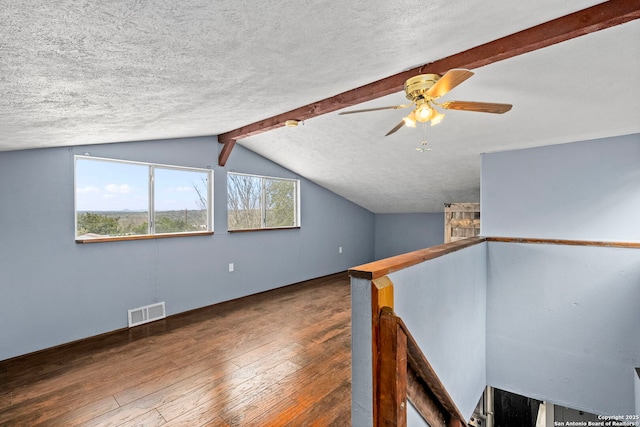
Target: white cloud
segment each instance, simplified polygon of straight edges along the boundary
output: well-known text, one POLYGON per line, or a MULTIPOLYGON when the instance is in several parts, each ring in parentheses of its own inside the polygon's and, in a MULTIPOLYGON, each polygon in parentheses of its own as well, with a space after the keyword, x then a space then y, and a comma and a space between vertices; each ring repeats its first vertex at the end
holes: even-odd
POLYGON ((105 194, 101 197, 104 199, 112 199, 116 197, 114 194, 105 194))
POLYGON ((193 187, 183 186, 181 187, 166 187, 165 191, 166 190, 168 192, 189 192, 193 191, 193 187))
POLYGON ((104 187, 105 190, 110 193, 115 194, 128 194, 133 192, 133 188, 127 184, 123 184, 119 185, 115 184, 109 184, 104 187))
POLYGON ((76 191, 77 194, 85 194, 98 192, 101 190, 97 187, 91 186, 87 186, 82 188, 77 188, 76 191))

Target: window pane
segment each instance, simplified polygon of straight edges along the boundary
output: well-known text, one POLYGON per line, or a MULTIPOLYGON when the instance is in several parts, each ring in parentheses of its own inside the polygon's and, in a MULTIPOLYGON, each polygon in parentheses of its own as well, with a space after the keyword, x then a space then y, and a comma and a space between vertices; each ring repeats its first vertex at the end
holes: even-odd
POLYGON ((231 230, 261 228, 261 177, 243 175, 228 173, 228 229, 231 230))
POLYGON ((298 225, 297 199, 298 195, 298 180, 293 180, 251 175, 228 173, 228 182, 227 186, 228 194, 227 208, 228 212, 228 230, 236 230, 294 227, 298 225))
POLYGON ((154 201, 155 223, 155 233, 174 233, 208 231, 208 224, 207 209, 209 204, 208 197, 208 173, 204 172, 172 169, 154 167, 154 201))
POLYGON ((296 191, 296 186, 294 181, 265 178, 265 185, 266 207, 266 218, 265 225, 268 228, 283 227, 292 227, 296 225, 295 199, 296 191))
POLYGON ((77 220, 76 239, 87 239, 99 237, 137 235, 148 234, 148 167, 144 165, 131 164, 80 158, 76 158, 76 216, 77 220))

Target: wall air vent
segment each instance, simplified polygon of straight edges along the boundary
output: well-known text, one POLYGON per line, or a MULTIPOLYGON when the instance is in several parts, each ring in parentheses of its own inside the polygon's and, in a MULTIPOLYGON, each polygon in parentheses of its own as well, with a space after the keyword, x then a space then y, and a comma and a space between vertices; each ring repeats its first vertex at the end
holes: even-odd
POLYGON ((128 310, 128 321, 129 327, 131 327, 139 325, 153 321, 164 318, 166 317, 165 302, 161 302, 137 308, 128 310))

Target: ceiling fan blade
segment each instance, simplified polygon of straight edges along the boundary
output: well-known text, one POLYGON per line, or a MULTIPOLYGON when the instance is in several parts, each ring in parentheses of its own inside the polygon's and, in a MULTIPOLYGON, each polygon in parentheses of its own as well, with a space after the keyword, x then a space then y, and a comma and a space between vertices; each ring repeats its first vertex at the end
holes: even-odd
POLYGON ((451 101, 440 104, 441 107, 445 109, 470 111, 490 113, 502 114, 511 110, 512 106, 511 104, 492 103, 484 102, 458 101, 451 101))
POLYGON ((384 136, 388 136, 394 133, 399 130, 399 129, 405 125, 405 121, 403 120, 402 120, 392 129, 384 136))
POLYGON ((406 108, 410 106, 411 104, 406 105, 402 104, 402 105, 383 107, 364 109, 358 110, 344 111, 339 113, 339 115, 367 112, 383 110, 396 109, 406 108))
POLYGON ((452 69, 445 73, 431 88, 426 91, 426 95, 427 95, 433 98, 439 98, 475 74, 473 72, 465 69, 452 69))

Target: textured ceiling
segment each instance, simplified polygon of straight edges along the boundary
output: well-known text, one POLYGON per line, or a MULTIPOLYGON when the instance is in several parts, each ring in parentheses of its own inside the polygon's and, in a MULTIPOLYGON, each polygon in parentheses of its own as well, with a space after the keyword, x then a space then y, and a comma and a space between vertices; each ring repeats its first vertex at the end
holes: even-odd
MULTIPOLYGON (((0 15, 0 151, 47 147, 219 134, 458 52, 598 3, 584 0, 523 2, 501 0, 456 2, 434 1, 419 5, 414 1, 272 1, 268 2, 183 0, 121 1, 27 1, 3 0, 0 15)), ((449 99, 514 103, 513 111, 501 116, 451 111, 442 123, 425 131, 432 151, 424 153, 414 151, 423 139, 423 129, 402 129, 389 138, 381 137, 403 117, 403 111, 386 111, 348 116, 332 113, 309 120, 295 129, 282 128, 242 140, 241 144, 376 213, 442 211, 443 202, 466 202, 479 200, 479 153, 640 132, 640 87, 637 82, 640 65, 640 24, 635 21, 474 70, 477 74, 445 97, 449 99)), ((405 102, 400 92, 358 107, 392 105, 405 102)))

